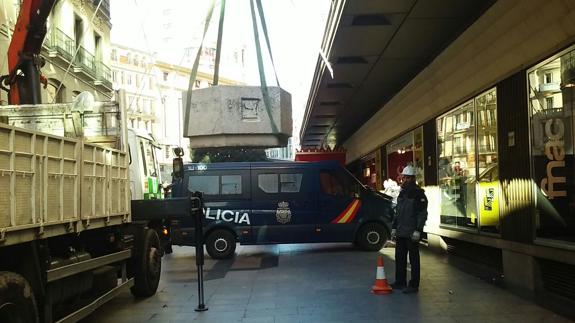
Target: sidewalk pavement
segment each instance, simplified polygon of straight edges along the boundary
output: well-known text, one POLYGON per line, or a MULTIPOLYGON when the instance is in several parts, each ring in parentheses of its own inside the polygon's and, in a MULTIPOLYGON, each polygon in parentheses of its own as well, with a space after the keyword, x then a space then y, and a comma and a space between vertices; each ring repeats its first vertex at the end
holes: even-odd
MULTIPOLYGON (((136 300, 128 293, 119 296, 87 318, 83 322, 240 322, 249 323, 270 322, 276 323, 291 322, 351 322, 356 323, 373 322, 571 322, 531 302, 518 297, 501 288, 470 275, 448 264, 446 258, 421 248, 422 274, 419 294, 404 294, 396 291, 389 295, 374 295, 370 293, 376 275, 377 253, 357 251, 351 244, 304 244, 297 245, 243 246, 238 248, 236 257, 232 260, 214 261, 207 258, 205 268, 205 284, 207 312, 198 313, 193 310, 197 305, 197 291, 194 249, 189 247, 174 247, 174 254, 164 257, 162 280, 157 294, 147 299, 136 300)), ((394 276, 394 248, 385 248, 380 251, 384 256, 386 276, 391 284, 394 276)))

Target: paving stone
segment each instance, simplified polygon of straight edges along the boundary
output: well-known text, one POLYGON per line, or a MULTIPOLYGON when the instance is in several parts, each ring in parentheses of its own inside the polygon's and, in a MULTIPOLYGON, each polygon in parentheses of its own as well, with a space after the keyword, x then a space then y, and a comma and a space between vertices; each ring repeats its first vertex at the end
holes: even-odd
MULTIPOLYGON (((193 247, 174 247, 174 253, 164 258, 162 277, 158 293, 147 299, 135 301, 129 293, 122 294, 85 319, 87 323, 162 322, 250 322, 295 323, 383 322, 570 322, 565 319, 529 301, 520 298, 497 286, 467 274, 451 265, 442 258, 422 249, 422 280, 419 294, 406 295, 396 291, 388 295, 373 295, 370 291, 375 279, 377 254, 358 251, 349 244, 304 244, 300 245, 238 246, 236 258, 231 260, 217 261, 207 258, 205 268, 205 298, 209 311, 200 313, 194 311, 198 303, 193 247), (272 267, 260 267, 263 258, 278 258, 272 267)), ((392 248, 384 248, 380 253, 384 255, 386 275, 391 283, 394 277, 394 253, 392 248)))

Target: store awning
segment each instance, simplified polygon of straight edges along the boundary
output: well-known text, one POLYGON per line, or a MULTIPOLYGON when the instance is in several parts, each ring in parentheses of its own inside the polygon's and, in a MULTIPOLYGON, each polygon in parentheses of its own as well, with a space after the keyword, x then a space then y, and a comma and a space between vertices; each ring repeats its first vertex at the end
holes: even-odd
POLYGON ((493 4, 494 0, 333 0, 322 45, 322 53, 318 58, 300 134, 301 147, 339 146, 356 131, 421 71, 445 48, 493 4))

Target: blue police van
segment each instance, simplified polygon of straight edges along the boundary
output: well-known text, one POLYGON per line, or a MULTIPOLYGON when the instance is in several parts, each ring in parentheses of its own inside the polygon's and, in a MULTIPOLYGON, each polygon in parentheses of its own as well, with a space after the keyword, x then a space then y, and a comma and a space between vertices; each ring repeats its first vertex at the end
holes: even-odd
MULTIPOLYGON (((188 191, 200 191, 204 193, 204 212, 206 221, 204 227, 206 249, 212 258, 221 259, 233 257, 237 242, 245 245, 264 244, 326 242, 353 242, 363 249, 373 251, 381 249, 390 234, 393 211, 391 198, 364 186, 343 167, 336 162, 265 162, 184 164, 182 176, 174 181, 172 188, 172 197, 185 197, 188 191)), ((170 227, 171 245, 194 245, 193 221, 171 221, 170 227)))

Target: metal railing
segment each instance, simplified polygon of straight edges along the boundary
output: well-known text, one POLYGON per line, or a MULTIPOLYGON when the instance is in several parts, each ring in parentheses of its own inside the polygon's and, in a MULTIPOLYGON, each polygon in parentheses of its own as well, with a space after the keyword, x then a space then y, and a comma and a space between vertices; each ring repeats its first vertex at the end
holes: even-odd
POLYGON ((76 57, 75 62, 76 65, 82 68, 89 74, 93 76, 96 76, 96 68, 95 59, 94 55, 89 52, 82 46, 80 46, 77 53, 76 57))
POLYGON ((96 69, 96 79, 101 82, 102 82, 102 84, 109 88, 112 88, 111 69, 101 61, 97 61, 95 65, 96 69))
POLYGON ((55 51, 67 60, 71 60, 74 54, 75 50, 75 41, 65 33, 61 30, 57 28, 52 28, 49 33, 48 42, 48 46, 51 50, 55 51))
MULTIPOLYGON (((108 0, 102 0, 102 2, 100 6, 100 10, 103 15, 109 20, 111 16, 110 15, 110 1, 108 0)), ((100 0, 92 0, 92 2, 95 9, 100 1, 100 0)))

